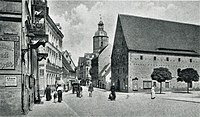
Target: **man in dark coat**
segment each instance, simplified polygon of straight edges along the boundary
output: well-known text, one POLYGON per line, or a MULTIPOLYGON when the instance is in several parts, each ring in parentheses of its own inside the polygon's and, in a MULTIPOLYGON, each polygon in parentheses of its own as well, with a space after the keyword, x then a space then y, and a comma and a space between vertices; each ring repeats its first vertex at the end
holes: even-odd
POLYGON ((90 84, 88 88, 89 93, 89 97, 92 97, 92 93, 94 89, 93 88, 92 84, 90 84))
POLYGON ((51 99, 51 89, 48 84, 45 90, 46 97, 46 101, 50 101, 51 99))
POLYGON ((111 94, 109 96, 110 101, 111 100, 115 100, 116 96, 115 90, 115 86, 113 86, 115 85, 111 86, 111 94))
POLYGON ((62 88, 61 84, 58 84, 57 90, 58 94, 58 102, 62 102, 62 98, 63 86, 62 88))

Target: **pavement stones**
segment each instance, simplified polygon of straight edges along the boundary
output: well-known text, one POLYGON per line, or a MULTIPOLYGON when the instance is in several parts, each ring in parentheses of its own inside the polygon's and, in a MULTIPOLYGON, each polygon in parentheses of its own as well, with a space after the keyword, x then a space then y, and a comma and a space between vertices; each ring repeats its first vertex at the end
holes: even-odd
MULTIPOLYGON (((71 107, 66 103, 70 103, 66 101, 61 103, 53 103, 53 100, 49 101, 46 101, 45 98, 42 98, 43 104, 35 104, 32 111, 30 111, 26 117, 64 117, 62 116, 69 117, 75 117, 80 116, 71 108, 75 108, 73 106, 71 107)), ((189 102, 196 103, 200 103, 200 92, 191 92, 190 94, 184 93, 177 93, 165 92, 165 94, 156 94, 156 99, 172 100, 177 101, 189 102)), ((83 87, 84 89, 84 95, 81 99, 76 97, 76 95, 75 94, 71 94, 71 91, 68 92, 63 94, 63 95, 65 98, 69 96, 70 97, 75 99, 73 99, 67 100, 70 101, 75 101, 73 100, 80 102, 85 103, 85 101, 90 100, 90 102, 94 102, 95 101, 95 97, 97 97, 97 92, 101 92, 107 95, 111 92, 107 91, 106 91, 102 89, 96 89, 95 87, 96 92, 94 92, 94 96, 93 98, 89 98, 88 96, 87 87, 83 87)), ((142 93, 125 93, 117 92, 118 97, 117 98, 117 103, 121 103, 126 100, 128 101, 130 98, 135 97, 137 102, 137 99, 141 99, 136 97, 147 97, 148 100, 148 96, 150 101, 150 94, 142 93)), ((85 114, 82 115, 94 115, 94 113, 86 114, 88 113, 84 112, 85 114)), ((99 108, 94 108, 97 106, 94 106, 93 109, 96 109, 95 112, 98 111, 99 108)), ((101 100, 107 100, 107 98, 106 98, 101 100)), ((110 104, 111 106, 116 103, 112 103, 114 104, 110 104)), ((101 99, 100 96, 98 99, 101 99)), ((83 107, 82 109, 84 110, 83 107)), ((81 111, 80 109, 79 111, 81 111)), ((139 100, 138 101, 139 103, 139 100)))
POLYGON ((42 101, 45 103, 41 104, 35 104, 32 111, 29 112, 27 116, 26 114, 26 117, 79 117, 77 113, 74 111, 63 101, 60 103, 56 102, 56 103, 53 102, 53 98, 51 101, 46 101, 43 97, 42 101))

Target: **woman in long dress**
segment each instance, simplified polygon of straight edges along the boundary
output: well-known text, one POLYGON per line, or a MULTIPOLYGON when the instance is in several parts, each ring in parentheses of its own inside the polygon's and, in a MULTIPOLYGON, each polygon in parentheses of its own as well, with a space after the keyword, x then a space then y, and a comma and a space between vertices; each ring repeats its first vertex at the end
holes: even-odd
POLYGON ((154 85, 151 89, 151 99, 155 99, 155 88, 154 85))

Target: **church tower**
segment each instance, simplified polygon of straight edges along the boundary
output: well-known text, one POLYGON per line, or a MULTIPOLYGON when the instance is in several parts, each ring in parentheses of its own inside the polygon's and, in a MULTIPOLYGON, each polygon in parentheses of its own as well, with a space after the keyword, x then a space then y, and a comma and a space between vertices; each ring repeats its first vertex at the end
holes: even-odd
POLYGON ((98 29, 95 33, 95 36, 93 36, 93 53, 99 53, 102 49, 108 45, 108 41, 109 41, 106 31, 104 31, 104 24, 101 17, 100 18, 100 22, 98 24, 98 29))

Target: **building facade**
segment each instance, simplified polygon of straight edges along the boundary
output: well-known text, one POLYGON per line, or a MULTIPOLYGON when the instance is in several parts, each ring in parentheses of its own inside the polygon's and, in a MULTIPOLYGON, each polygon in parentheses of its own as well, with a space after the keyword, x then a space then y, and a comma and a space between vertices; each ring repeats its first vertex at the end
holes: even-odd
POLYGON ((78 68, 77 67, 78 71, 78 79, 79 79, 81 84, 84 85, 89 85, 89 83, 90 83, 92 79, 91 76, 90 71, 92 63, 91 63, 93 58, 95 57, 95 54, 91 53, 86 53, 85 52, 84 57, 79 57, 78 68))
MULTIPOLYGON (((158 82, 151 79, 151 74, 154 68, 163 67, 168 68, 172 75, 173 79, 169 81, 164 82, 163 85, 164 90, 171 90, 186 89, 187 85, 183 82, 177 82, 177 70, 180 69, 191 68, 195 69, 199 74, 200 70, 198 63, 200 58, 199 54, 200 50, 199 41, 200 36, 198 32, 200 27, 196 25, 175 22, 159 20, 139 17, 124 15, 119 15, 118 18, 114 42, 111 59, 111 81, 115 86, 118 91, 130 92, 135 91, 143 91, 152 87, 152 85, 156 85, 157 88, 159 88, 158 82)), ((199 82, 193 82, 193 89, 199 88, 199 82)))
MULTIPOLYGON (((42 45, 44 46, 47 39, 44 30, 43 31, 44 22, 36 22, 40 21, 36 15, 34 11, 37 11, 39 7, 42 12, 46 9, 41 9, 46 5, 46 1, 24 0, 23 1, 19 0, 7 1, 9 0, 0 1, 1 10, 0 13, 0 45, 1 51, 0 56, 1 61, 0 66, 1 64, 0 75, 1 79, 0 88, 1 86, 0 93, 1 94, 0 99, 1 104, 0 107, 0 116, 17 116, 28 113, 32 109, 34 102, 40 102, 40 99, 38 89, 39 84, 38 83, 39 80, 38 75, 38 60, 42 59, 38 51, 38 47, 42 45), (37 26, 40 25, 40 28, 37 26)), ((43 18, 42 14, 39 18, 43 18)))
POLYGON ((77 78, 76 74, 77 68, 74 63, 71 57, 71 55, 66 49, 63 53, 62 51, 62 67, 63 71, 62 75, 62 79, 64 82, 64 87, 65 91, 68 91, 72 89, 72 84, 73 82, 77 82, 77 78))
POLYGON ((48 53, 48 56, 46 60, 41 61, 39 65, 40 77, 40 90, 41 94, 44 94, 44 91, 48 84, 52 89, 53 90, 55 90, 56 81, 58 80, 62 80, 62 44, 63 40, 62 40, 64 36, 61 31, 60 25, 55 23, 51 18, 47 12, 45 21, 45 29, 46 33, 48 36, 48 41, 45 48, 40 48, 40 52, 43 53, 48 53))
POLYGON ((109 76, 111 73, 110 66, 111 68, 111 59, 112 47, 109 43, 105 48, 100 51, 98 58, 98 84, 100 88, 103 88, 108 90, 111 84, 110 85, 111 81, 111 75, 109 78, 109 76))

